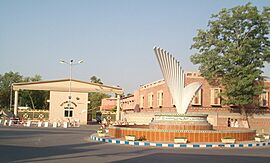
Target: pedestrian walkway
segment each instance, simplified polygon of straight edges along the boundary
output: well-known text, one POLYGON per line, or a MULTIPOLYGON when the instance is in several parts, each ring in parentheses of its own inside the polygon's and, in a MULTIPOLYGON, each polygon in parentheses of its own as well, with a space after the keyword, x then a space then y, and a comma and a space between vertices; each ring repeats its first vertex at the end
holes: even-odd
POLYGON ((91 140, 103 142, 108 143, 123 145, 141 146, 152 147, 157 147, 176 148, 242 148, 259 147, 270 146, 270 142, 269 140, 264 142, 254 142, 256 141, 249 142, 237 143, 233 144, 215 143, 198 143, 178 144, 170 143, 154 142, 134 141, 128 141, 119 139, 115 139, 110 137, 98 137, 97 134, 92 134, 90 137, 91 140))

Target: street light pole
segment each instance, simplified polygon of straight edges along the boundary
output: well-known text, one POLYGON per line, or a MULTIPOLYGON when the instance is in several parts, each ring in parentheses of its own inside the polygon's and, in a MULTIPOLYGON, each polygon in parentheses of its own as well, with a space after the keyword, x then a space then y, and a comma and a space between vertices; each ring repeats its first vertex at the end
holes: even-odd
POLYGON ((69 65, 69 71, 70 69, 69 74, 69 92, 68 103, 68 107, 70 110, 70 107, 71 103, 70 105, 71 99, 71 88, 72 74, 72 66, 77 65, 84 62, 83 60, 77 61, 79 62, 74 63, 74 61, 72 58, 69 62, 63 61, 65 60, 60 60, 60 63, 69 65))
POLYGON ((73 60, 70 60, 70 64, 69 62, 70 67, 69 80, 69 105, 70 107, 71 93, 71 86, 72 74, 72 70, 73 60))
POLYGON ((12 92, 13 84, 11 80, 10 82, 10 86, 9 84, 10 88, 10 112, 12 109, 12 96, 13 90, 12 92))

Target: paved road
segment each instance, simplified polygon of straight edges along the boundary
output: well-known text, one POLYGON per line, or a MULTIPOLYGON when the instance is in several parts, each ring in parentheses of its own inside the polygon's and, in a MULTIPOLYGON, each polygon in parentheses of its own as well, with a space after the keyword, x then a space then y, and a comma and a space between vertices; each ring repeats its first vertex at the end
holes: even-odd
POLYGON ((250 163, 254 162, 259 163, 270 163, 270 147, 259 148, 223 149, 182 149, 160 148, 149 147, 127 146, 108 144, 91 141, 89 139, 89 135, 95 132, 96 126, 87 126, 87 127, 67 129, 60 129, 30 128, 0 127, 0 163, 13 162, 17 163, 26 162, 69 162, 82 163, 86 162, 91 163, 107 162, 118 163, 126 162, 143 163, 181 162, 220 163, 230 162, 231 163, 250 163))

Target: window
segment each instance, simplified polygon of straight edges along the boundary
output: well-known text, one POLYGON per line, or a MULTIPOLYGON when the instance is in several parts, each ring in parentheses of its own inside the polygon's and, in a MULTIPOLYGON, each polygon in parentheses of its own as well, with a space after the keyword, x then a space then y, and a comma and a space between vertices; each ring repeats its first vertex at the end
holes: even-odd
POLYGON ((263 107, 268 107, 269 105, 268 98, 269 100, 269 91, 265 90, 264 91, 260 96, 260 106, 263 107))
POLYGON ((64 110, 64 117, 73 117, 73 107, 65 107, 64 110))
POLYGON ((163 91, 158 91, 157 94, 157 102, 159 108, 160 106, 160 109, 163 105, 163 91))
POLYGON ((221 104, 221 100, 220 95, 221 89, 219 88, 211 88, 211 105, 214 106, 220 106, 221 104))
POLYGON ((185 75, 189 76, 192 76, 192 73, 188 73, 185 75))
POLYGON ((144 106, 144 96, 142 94, 140 97, 140 108, 143 108, 144 106))
POLYGON ((195 95, 193 98, 192 103, 190 104, 195 105, 201 105, 202 89, 200 89, 195 95))
POLYGON ((148 107, 151 108, 153 107, 153 100, 154 96, 153 93, 149 93, 148 96, 148 107))

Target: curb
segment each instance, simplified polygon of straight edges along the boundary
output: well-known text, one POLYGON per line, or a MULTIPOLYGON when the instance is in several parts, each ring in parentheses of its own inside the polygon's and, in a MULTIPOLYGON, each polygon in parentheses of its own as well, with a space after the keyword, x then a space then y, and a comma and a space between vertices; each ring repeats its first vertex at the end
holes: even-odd
POLYGON ((137 141, 128 141, 116 139, 113 139, 109 137, 102 138, 100 137, 96 137, 96 134, 92 134, 90 137, 91 140, 108 143, 115 144, 124 145, 141 146, 150 147, 148 146, 154 147, 181 148, 216 148, 220 147, 229 148, 236 148, 255 147, 259 147, 270 146, 270 141, 263 142, 257 143, 249 143, 231 144, 216 143, 202 144, 182 144, 164 143, 145 142, 137 141))

